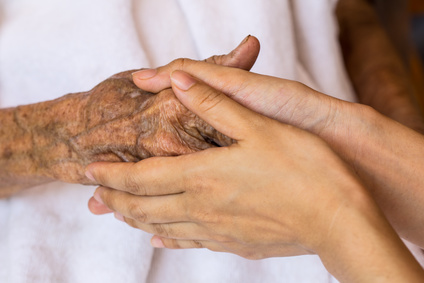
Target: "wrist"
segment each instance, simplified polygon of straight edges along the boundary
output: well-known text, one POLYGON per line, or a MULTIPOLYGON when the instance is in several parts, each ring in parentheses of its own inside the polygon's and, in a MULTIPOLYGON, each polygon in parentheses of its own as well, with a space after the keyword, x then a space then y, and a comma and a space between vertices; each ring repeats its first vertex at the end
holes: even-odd
POLYGON ((378 120, 377 113, 373 108, 365 105, 338 100, 333 98, 326 97, 332 101, 327 107, 321 110, 326 112, 324 120, 310 131, 319 136, 329 144, 333 150, 349 164, 355 168, 358 155, 363 148, 365 144, 369 143, 368 138, 371 132, 376 131, 377 129, 375 121, 378 120))
POLYGON ((423 275, 423 271, 392 228, 370 196, 362 189, 363 193, 357 194, 342 206, 332 222, 326 238, 316 250, 327 269, 341 282, 400 282, 405 280, 409 282, 421 282, 423 275))
POLYGON ((82 120, 85 114, 81 112, 84 107, 81 107, 86 101, 82 92, 75 94, 69 94, 57 99, 30 105, 21 106, 16 109, 16 120, 29 138, 31 146, 28 154, 31 158, 32 176, 37 177, 46 178, 52 180, 60 180, 64 181, 75 182, 75 180, 68 180, 65 176, 75 176, 68 165, 74 160, 78 158, 69 141, 71 137, 81 132, 84 128, 84 124, 82 120))

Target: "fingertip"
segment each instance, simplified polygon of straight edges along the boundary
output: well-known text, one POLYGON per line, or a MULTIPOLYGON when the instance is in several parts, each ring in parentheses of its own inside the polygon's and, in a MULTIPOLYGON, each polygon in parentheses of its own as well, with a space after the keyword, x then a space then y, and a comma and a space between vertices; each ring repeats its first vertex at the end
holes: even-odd
POLYGON ((151 239, 151 245, 156 248, 165 248, 165 246, 163 242, 159 236, 154 235, 151 239))
POLYGON ((122 222, 125 222, 124 216, 120 213, 119 212, 115 212, 114 215, 114 217, 118 220, 122 222))
POLYGON ((248 35, 237 48, 233 50, 230 54, 231 60, 227 65, 231 67, 242 68, 240 69, 249 70, 252 68, 256 61, 260 51, 260 44, 258 39, 252 35, 248 35))
POLYGON ((100 215, 113 212, 113 211, 103 204, 99 203, 94 197, 91 197, 88 202, 88 208, 90 212, 96 215, 100 215))

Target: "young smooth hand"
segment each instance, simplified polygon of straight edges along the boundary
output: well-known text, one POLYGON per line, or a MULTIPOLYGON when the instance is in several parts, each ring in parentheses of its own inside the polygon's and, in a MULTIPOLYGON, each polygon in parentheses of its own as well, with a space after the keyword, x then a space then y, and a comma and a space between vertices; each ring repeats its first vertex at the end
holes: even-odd
POLYGON ((318 92, 300 83, 273 77, 256 74, 233 68, 224 67, 186 59, 178 59, 165 66, 150 70, 146 70, 133 74, 134 83, 141 88, 156 92, 171 86, 170 74, 176 70, 181 70, 197 77, 213 88, 217 89, 246 107, 254 111, 287 124, 295 126, 317 135, 326 141, 337 154, 355 170, 387 217, 402 237, 424 248, 424 215, 422 207, 424 200, 424 174, 420 173, 424 171, 424 136, 379 113, 372 108, 361 104, 351 103, 333 98, 318 92))
POLYGON ((235 140, 232 146, 208 149, 200 152, 176 157, 155 157, 136 163, 96 163, 88 166, 86 175, 100 184, 89 204, 92 213, 104 213, 103 204, 119 218, 134 227, 156 235, 151 241, 155 247, 182 248, 207 248, 214 251, 230 252, 252 259, 313 253, 319 254, 331 272, 343 278, 375 278, 382 275, 373 269, 358 273, 358 269, 367 268, 365 261, 357 261, 355 256, 371 253, 370 261, 380 261, 385 272, 394 278, 399 278, 399 267, 393 268, 382 259, 393 257, 393 253, 403 259, 401 270, 414 270, 415 274, 420 274, 420 270, 355 175, 324 141, 312 134, 253 112, 212 88, 181 71, 174 71, 172 75, 172 87, 178 99, 189 109, 219 131, 235 140))

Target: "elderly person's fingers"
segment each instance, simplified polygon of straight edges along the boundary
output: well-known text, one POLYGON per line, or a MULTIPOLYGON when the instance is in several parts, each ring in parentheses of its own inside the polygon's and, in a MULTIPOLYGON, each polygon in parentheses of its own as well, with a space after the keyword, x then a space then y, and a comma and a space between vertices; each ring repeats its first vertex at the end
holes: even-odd
POLYGON ((260 48, 260 44, 257 38, 253 36, 249 35, 233 50, 229 54, 221 55, 215 55, 208 58, 204 60, 206 62, 229 67, 239 68, 245 70, 250 70, 254 65, 259 54, 260 48))

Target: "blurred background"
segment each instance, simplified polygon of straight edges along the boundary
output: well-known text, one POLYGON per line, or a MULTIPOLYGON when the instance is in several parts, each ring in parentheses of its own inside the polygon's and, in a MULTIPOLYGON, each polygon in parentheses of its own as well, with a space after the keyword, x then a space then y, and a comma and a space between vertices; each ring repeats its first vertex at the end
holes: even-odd
POLYGON ((408 6, 409 18, 411 33, 411 37, 414 50, 412 51, 411 60, 411 70, 413 74, 413 78, 418 92, 418 99, 422 109, 424 109, 424 73, 423 69, 424 63, 424 0, 409 0, 408 6))
POLYGON ((371 0, 374 4, 382 22, 386 29, 393 43, 398 51, 401 55, 410 71, 416 89, 417 99, 423 111, 424 109, 424 22, 424 0, 371 0))
POLYGON ((402 57, 407 67, 410 71, 413 82, 416 89, 416 100, 424 112, 424 23, 424 0, 368 0, 373 3, 383 25, 397 50, 402 57))
POLYGON ((421 62, 424 62, 424 0, 410 0, 409 10, 410 12, 411 24, 412 30, 411 34, 413 42, 415 45, 420 56, 421 62))

